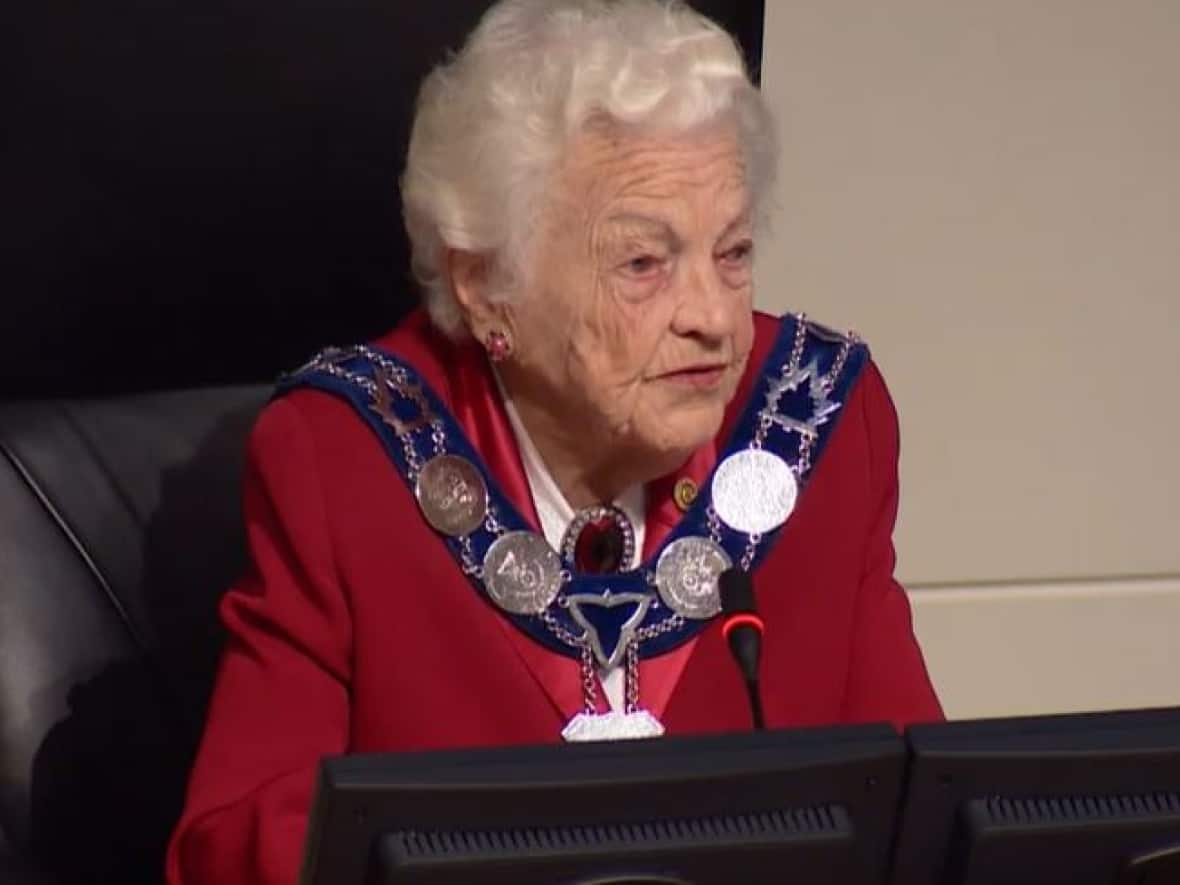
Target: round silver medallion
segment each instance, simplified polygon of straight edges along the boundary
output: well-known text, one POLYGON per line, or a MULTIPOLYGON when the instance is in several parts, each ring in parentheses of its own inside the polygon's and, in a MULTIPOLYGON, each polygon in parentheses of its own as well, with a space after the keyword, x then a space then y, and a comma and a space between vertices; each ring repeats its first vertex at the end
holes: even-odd
POLYGON ((525 531, 505 533, 490 546, 483 560, 484 584, 492 598, 502 609, 514 614, 540 614, 551 604, 560 590, 562 564, 560 559, 541 535, 525 531))
POLYGON ((774 453, 761 449, 745 449, 726 458, 716 469, 712 482, 712 503, 715 511, 722 521, 735 530, 749 534, 763 534, 783 525, 794 509, 798 493, 798 484, 793 472, 784 460, 774 453))
POLYGON ((706 537, 690 536, 675 541, 664 550, 657 562, 655 580, 661 600, 671 609, 684 617, 694 619, 707 619, 717 614, 721 608, 717 577, 732 566, 731 558, 719 545, 706 537))
POLYGON ((467 459, 454 455, 437 455, 425 463, 420 470, 415 487, 415 495, 421 510, 428 523, 439 532, 452 537, 461 537, 477 529, 483 521, 488 509, 488 491, 483 478, 476 467, 467 459))

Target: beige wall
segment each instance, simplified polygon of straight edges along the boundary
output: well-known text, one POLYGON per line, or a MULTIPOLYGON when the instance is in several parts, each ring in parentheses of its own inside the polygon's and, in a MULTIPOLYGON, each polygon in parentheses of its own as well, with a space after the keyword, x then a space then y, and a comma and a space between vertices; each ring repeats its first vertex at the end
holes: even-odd
POLYGON ((867 338, 892 388, 903 423, 903 504, 898 531, 899 573, 913 592, 920 635, 950 712, 965 715, 1180 702, 1180 228, 1180 3, 1173 0, 1001 0, 972 4, 930 0, 768 0, 763 87, 780 116, 785 153, 775 230, 760 246, 759 301, 766 309, 802 309, 831 324, 855 327, 867 338), (1127 655, 1140 634, 1157 645, 1150 654, 1127 655))

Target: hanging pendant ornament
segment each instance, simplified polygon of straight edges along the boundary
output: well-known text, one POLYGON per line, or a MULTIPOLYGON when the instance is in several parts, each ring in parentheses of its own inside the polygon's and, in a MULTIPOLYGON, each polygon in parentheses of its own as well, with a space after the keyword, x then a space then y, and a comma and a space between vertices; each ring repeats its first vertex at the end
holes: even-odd
POLYGON ((790 466, 776 454, 760 448, 748 448, 727 457, 717 468, 712 481, 712 502, 714 510, 723 522, 734 530, 753 535, 765 534, 783 525, 794 509, 798 494, 798 482, 790 466))
POLYGON ((478 469, 468 459, 455 455, 437 455, 423 465, 418 475, 415 487, 415 496, 426 521, 439 532, 451 537, 462 537, 474 531, 482 524, 488 509, 488 491, 484 480, 478 469))
POLYGON ((533 615, 543 613, 556 598, 562 583, 562 567, 560 559, 543 537, 532 532, 517 531, 503 534, 489 547, 483 561, 485 587, 496 604, 506 611, 520 615, 533 615))
MULTIPOLYGON (((638 644, 629 636, 623 656, 625 660, 624 666, 626 703, 624 709, 614 709, 604 713, 597 713, 596 688, 597 680, 594 674, 594 661, 597 654, 586 641, 581 644, 581 673, 584 696, 584 710, 570 719, 562 731, 563 739, 570 742, 621 740, 661 737, 666 731, 655 715, 639 706, 639 665, 638 644)), ((594 628, 586 626, 591 633, 594 628)), ((646 601, 642 607, 646 610, 646 601)))
POLYGON ((721 546, 706 537, 690 536, 675 540, 664 550, 657 562, 655 577, 656 587, 662 601, 673 611, 686 618, 700 620, 711 618, 721 611, 718 581, 720 574, 732 566, 731 559, 721 546))
POLYGON ((660 737, 665 733, 664 727, 650 711, 640 709, 630 712, 612 711, 602 714, 585 712, 577 714, 567 724, 562 732, 562 738, 568 742, 581 742, 638 739, 660 737))

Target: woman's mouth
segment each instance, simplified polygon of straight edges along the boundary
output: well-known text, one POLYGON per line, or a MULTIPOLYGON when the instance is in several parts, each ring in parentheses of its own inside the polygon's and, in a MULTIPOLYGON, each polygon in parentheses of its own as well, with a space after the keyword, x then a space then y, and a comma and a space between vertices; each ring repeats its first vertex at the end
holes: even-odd
POLYGON ((663 374, 658 378, 672 383, 702 390, 712 389, 718 386, 724 377, 727 366, 723 364, 701 364, 663 374))

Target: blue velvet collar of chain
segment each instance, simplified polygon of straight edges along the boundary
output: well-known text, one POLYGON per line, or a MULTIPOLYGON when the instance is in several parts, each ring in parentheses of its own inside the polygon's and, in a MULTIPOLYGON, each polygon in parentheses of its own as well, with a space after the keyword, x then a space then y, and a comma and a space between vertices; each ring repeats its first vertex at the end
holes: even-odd
MULTIPOLYGON (((372 430, 413 494, 408 445, 423 463, 432 455, 432 434, 442 429, 448 453, 465 458, 479 469, 488 488, 489 508, 506 531, 535 531, 499 487, 451 413, 411 366, 387 351, 367 346, 323 351, 300 369, 280 379, 275 396, 303 387, 311 387, 345 399, 372 430), (382 364, 401 367, 413 395, 396 397, 355 379, 382 380, 382 364), (405 433, 400 437, 380 412, 394 413, 405 433), (433 425, 422 419, 431 414, 437 419, 433 425)), ((660 601, 650 578, 661 553, 672 543, 688 536, 707 536, 711 495, 708 481, 676 527, 647 561, 636 570, 610 575, 573 574, 550 609, 549 624, 541 616, 509 614, 495 606, 481 580, 465 568, 473 587, 496 611, 538 643, 565 656, 578 659, 589 630, 601 647, 615 650, 622 637, 640 629, 647 638, 639 644, 638 653, 643 659, 666 653, 697 635, 711 621, 678 617, 660 601), (584 641, 572 644, 570 636, 584 641), (563 629, 554 631, 554 621, 563 629)), ((869 358, 866 346, 853 342, 824 402, 825 415, 819 416, 809 383, 831 371, 848 339, 800 317, 786 316, 769 355, 759 370, 753 392, 718 459, 718 465, 729 455, 748 447, 768 406, 777 417, 763 446, 792 465, 797 463, 802 435, 791 427, 808 423, 816 433, 811 452, 812 469, 818 463, 847 399, 869 358), (784 392, 780 379, 792 355, 800 322, 806 329, 798 382, 784 392)), ((738 563, 749 537, 722 524, 720 543, 733 562, 738 563)), ((484 524, 467 536, 475 561, 480 563, 497 536, 484 524)), ((790 521, 762 538, 751 566, 756 569, 790 521)), ((459 568, 463 566, 461 540, 443 536, 459 568)), ((805 493, 808 474, 799 477, 801 495, 805 493)))

